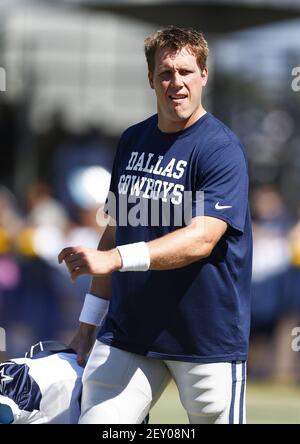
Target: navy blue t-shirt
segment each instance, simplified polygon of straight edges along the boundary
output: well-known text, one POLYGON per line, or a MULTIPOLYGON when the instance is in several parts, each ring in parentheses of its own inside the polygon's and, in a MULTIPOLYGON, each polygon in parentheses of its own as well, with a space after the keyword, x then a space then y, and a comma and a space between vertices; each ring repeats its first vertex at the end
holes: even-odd
POLYGON ((193 216, 204 215, 227 221, 228 228, 209 257, 175 270, 138 272, 114 272, 112 278, 113 290, 108 314, 98 336, 102 342, 127 351, 158 358, 203 363, 247 359, 250 317, 250 285, 252 265, 252 243, 251 224, 248 203, 248 180, 247 165, 241 144, 233 133, 210 113, 207 113, 187 129, 176 133, 162 133, 157 126, 157 115, 127 129, 121 137, 115 158, 110 189, 116 196, 116 211, 113 215, 117 222, 116 245, 120 245, 158 238, 187 224, 185 216, 179 217, 188 208, 193 216), (125 211, 123 199, 130 200, 125 211), (126 223, 126 215, 131 223, 126 223))

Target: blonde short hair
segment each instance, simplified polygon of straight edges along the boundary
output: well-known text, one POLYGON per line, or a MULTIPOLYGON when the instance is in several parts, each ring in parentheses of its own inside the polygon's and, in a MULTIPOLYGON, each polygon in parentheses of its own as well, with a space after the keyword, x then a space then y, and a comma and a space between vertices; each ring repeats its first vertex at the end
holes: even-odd
POLYGON ((156 31, 155 33, 144 39, 144 49, 149 71, 153 73, 155 66, 155 55, 157 50, 160 49, 168 48, 173 51, 177 52, 185 48, 192 54, 195 56, 199 67, 202 71, 207 65, 207 59, 209 50, 207 42, 202 33, 192 29, 185 29, 171 26, 164 29, 156 31))

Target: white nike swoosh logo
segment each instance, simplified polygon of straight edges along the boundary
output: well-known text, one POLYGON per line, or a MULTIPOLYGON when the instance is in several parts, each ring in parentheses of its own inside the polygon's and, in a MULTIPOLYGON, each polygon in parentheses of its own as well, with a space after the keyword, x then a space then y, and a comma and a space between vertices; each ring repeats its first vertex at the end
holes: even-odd
POLYGON ((219 203, 218 201, 215 205, 215 209, 220 210, 225 209, 232 208, 232 206, 223 206, 219 205, 219 203))

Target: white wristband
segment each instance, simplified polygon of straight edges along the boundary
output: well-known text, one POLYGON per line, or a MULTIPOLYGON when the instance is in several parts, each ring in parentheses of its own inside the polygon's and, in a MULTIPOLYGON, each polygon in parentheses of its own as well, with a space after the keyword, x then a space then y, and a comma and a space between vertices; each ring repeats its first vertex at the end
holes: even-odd
POLYGON ((148 247, 145 242, 138 242, 136 243, 128 244, 116 247, 120 254, 122 261, 122 268, 118 271, 148 271, 150 266, 150 255, 148 247))
POLYGON ((78 321, 97 326, 100 326, 106 315, 108 310, 109 304, 109 300, 101 298, 102 297, 97 297, 87 292, 85 299, 79 319, 78 321))

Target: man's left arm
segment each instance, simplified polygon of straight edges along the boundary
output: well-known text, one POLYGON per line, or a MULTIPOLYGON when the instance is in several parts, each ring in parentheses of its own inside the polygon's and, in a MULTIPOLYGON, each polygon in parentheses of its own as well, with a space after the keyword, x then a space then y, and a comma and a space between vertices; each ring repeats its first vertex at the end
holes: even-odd
POLYGON ((186 227, 179 229, 160 238, 151 241, 147 243, 150 255, 150 269, 157 270, 164 270, 180 268, 204 258, 209 257, 213 249, 227 229, 227 223, 220 219, 212 217, 199 216, 192 219, 191 223, 186 227))

